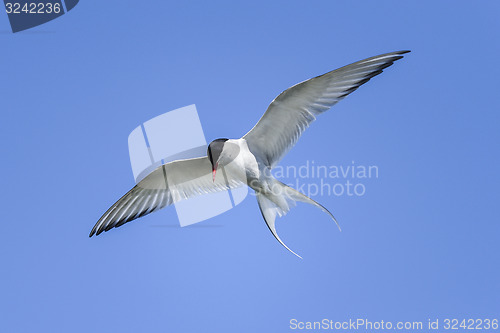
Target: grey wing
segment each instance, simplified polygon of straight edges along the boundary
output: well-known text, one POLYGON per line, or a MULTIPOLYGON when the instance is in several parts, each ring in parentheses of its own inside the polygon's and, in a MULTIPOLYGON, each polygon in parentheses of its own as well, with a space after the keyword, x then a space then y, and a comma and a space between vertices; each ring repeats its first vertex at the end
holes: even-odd
POLYGON ((411 51, 398 51, 377 56, 362 60, 297 84, 286 90, 274 99, 263 116, 255 126, 244 136, 251 152, 261 158, 268 167, 274 167, 281 159, 295 144, 307 127, 315 120, 316 116, 328 110, 339 101, 354 91, 373 77, 381 73, 383 69, 392 65, 394 61, 402 58, 404 54, 411 51))
POLYGON ((119 226, 184 199, 199 195, 221 191, 241 186, 244 184, 232 177, 219 177, 214 181, 212 177, 212 166, 207 157, 174 161, 160 166, 142 180, 105 212, 92 229, 89 236, 98 235, 103 232, 119 226))

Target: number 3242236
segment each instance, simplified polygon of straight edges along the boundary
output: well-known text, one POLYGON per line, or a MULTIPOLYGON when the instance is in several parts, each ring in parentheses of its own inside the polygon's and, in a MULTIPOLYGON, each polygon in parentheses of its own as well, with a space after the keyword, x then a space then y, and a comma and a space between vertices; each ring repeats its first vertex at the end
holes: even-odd
POLYGON ((19 3, 5 3, 6 9, 7 14, 19 14, 23 13, 28 14, 48 14, 55 13, 57 14, 61 12, 61 7, 60 3, 25 3, 23 6, 19 3))
POLYGON ((444 324, 443 328, 449 330, 447 329, 456 330, 460 329, 467 330, 479 330, 483 329, 486 330, 493 329, 497 330, 499 326, 498 319, 492 319, 494 320, 486 319, 465 319, 461 320, 455 319, 444 319, 444 324))

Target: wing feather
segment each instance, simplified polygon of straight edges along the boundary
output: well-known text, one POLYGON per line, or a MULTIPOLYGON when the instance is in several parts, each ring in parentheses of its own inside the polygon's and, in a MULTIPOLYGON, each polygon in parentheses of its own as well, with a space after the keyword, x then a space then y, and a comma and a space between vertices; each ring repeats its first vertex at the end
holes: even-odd
POLYGON ((229 178, 227 182, 220 176, 213 182, 211 164, 207 157, 190 159, 173 161, 158 167, 123 196, 105 212, 92 229, 89 236, 98 235, 103 232, 122 225, 133 220, 161 209, 178 201, 202 194, 222 191, 244 185, 241 181, 235 178, 229 178))
POLYGON ((316 118, 316 116, 328 110, 339 101, 357 89, 362 85, 391 65, 397 60, 402 59, 402 55, 411 51, 398 51, 377 56, 362 60, 297 84, 286 90, 274 99, 263 116, 255 126, 244 136, 251 152, 256 155, 270 168, 274 167, 295 144, 301 135, 316 118))

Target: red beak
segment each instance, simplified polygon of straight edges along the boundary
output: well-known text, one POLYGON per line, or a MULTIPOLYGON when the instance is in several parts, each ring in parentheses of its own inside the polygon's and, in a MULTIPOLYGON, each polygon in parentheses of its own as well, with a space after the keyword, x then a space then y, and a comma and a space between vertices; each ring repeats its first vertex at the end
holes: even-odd
POLYGON ((213 174, 213 182, 215 182, 215 178, 218 165, 218 163, 216 163, 215 167, 214 167, 212 172, 213 174))

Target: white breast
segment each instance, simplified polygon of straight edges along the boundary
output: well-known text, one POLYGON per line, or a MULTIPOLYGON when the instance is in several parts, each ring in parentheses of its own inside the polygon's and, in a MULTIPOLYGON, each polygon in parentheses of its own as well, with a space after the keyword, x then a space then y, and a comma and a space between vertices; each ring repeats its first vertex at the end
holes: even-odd
POLYGON ((233 158, 231 162, 227 164, 224 168, 231 174, 231 177, 235 177, 242 181, 246 182, 248 185, 251 180, 259 179, 261 175, 259 169, 257 161, 254 155, 249 151, 248 146, 245 139, 237 139, 235 140, 229 140, 227 141, 237 146, 239 149, 238 153, 233 158))

